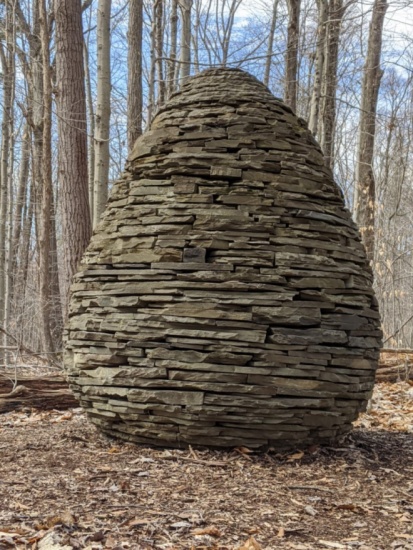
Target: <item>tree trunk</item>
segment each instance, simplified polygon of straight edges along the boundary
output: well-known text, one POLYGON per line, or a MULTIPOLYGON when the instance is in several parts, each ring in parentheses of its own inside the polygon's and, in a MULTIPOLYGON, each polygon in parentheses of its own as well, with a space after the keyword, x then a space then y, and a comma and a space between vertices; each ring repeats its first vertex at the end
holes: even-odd
POLYGON ((110 24, 111 0, 99 0, 98 6, 97 23, 97 101, 95 121, 95 139, 94 196, 93 227, 95 227, 99 221, 101 215, 105 208, 108 195, 109 149, 110 109, 111 80, 110 67, 110 24))
POLYGON ((359 226, 368 257, 373 262, 374 256, 375 194, 375 182, 373 168, 373 160, 376 126, 376 115, 379 89, 383 71, 380 67, 380 61, 382 46, 383 23, 388 5, 386 0, 374 0, 372 18, 370 26, 367 53, 364 69, 359 132, 359 139, 354 206, 355 219, 359 226))
POLYGON ((178 0, 179 6, 181 10, 181 46, 180 65, 181 75, 180 73, 181 80, 180 85, 184 84, 190 74, 191 64, 191 18, 192 0, 178 0))
POLYGON ((51 141, 52 93, 50 65, 50 42, 46 4, 46 0, 40 0, 40 34, 43 68, 43 152, 41 161, 42 171, 42 185, 41 194, 40 219, 39 262, 40 297, 43 346, 43 350, 48 353, 54 351, 53 341, 51 333, 51 302, 49 289, 50 285, 50 257, 51 217, 52 193, 51 141))
POLYGON ((142 39, 143 17, 143 0, 135 0, 129 4, 128 44, 128 150, 131 151, 137 138, 142 134, 142 112, 143 108, 142 85, 142 39))
POLYGON ((15 61, 16 43, 16 19, 13 7, 7 6, 6 41, 9 77, 10 97, 9 136, 9 152, 7 177, 8 193, 7 226, 7 254, 5 270, 6 274, 5 307, 5 317, 4 324, 7 332, 11 330, 12 300, 13 276, 12 266, 13 254, 12 247, 14 203, 14 179, 13 175, 14 169, 15 137, 15 123, 14 106, 16 90, 16 65, 15 61))
MULTIPOLYGON (((86 103, 88 122, 88 179, 89 205, 91 218, 93 218, 94 204, 94 166, 95 162, 94 143, 95 122, 94 117, 95 116, 94 111, 92 89, 92 85, 89 64, 89 43, 90 33, 89 31, 87 41, 84 41, 84 53, 85 75, 86 103)), ((91 15, 89 15, 89 27, 92 27, 91 19, 91 15)))
MULTIPOLYGON (((8 242, 8 206, 11 199, 9 185, 9 170, 11 131, 11 127, 13 106, 12 102, 13 94, 13 85, 12 64, 10 48, 11 17, 10 8, 6 7, 6 44, 0 43, 0 55, 2 71, 3 85, 3 95, 2 99, 3 107, 2 131, 0 167, 1 196, 0 215, 0 327, 7 331, 8 303, 8 290, 9 266, 7 265, 8 257, 8 247, 11 245, 8 242)), ((0 353, 3 357, 3 350, 2 345, 7 346, 7 339, 5 331, 0 333, 0 353)))
POLYGON ((165 83, 163 71, 163 0, 156 0, 155 5, 155 17, 156 33, 155 37, 156 51, 156 62, 158 85, 158 98, 157 102, 158 106, 162 105, 165 100, 165 83))
POLYGON ((177 50, 177 26, 178 22, 177 5, 177 0, 172 0, 170 22, 170 47, 168 65, 168 74, 167 78, 168 84, 168 97, 175 89, 176 68, 177 50))
POLYGON ((318 10, 317 40, 315 66, 315 72, 310 107, 309 128, 315 137, 318 132, 320 121, 320 111, 321 89, 322 77, 324 68, 325 54, 326 29, 328 9, 328 0, 317 0, 318 10))
POLYGON ((29 193, 27 210, 22 229, 22 237, 21 252, 20 256, 21 260, 21 266, 20 270, 21 274, 21 292, 23 299, 26 294, 30 248, 31 235, 32 231, 34 213, 35 191, 35 183, 32 177, 29 193))
MULTIPOLYGON (((226 66, 228 61, 229 51, 233 29, 236 12, 239 7, 242 0, 232 0, 226 15, 226 6, 224 1, 221 5, 221 9, 220 18, 217 13, 217 20, 221 19, 221 25, 223 33, 222 38, 220 41, 222 50, 222 66, 226 66)), ((217 2, 217 11, 219 6, 219 2, 217 2)))
MULTIPOLYGON (((196 74, 200 71, 199 56, 199 29, 201 24, 200 15, 201 8, 200 1, 198 0, 195 5, 195 16, 192 35, 191 39, 193 55, 194 60, 193 63, 194 73, 196 74)), ((175 43, 176 41, 176 28, 175 30, 175 43)), ((176 51, 176 42, 175 44, 175 53, 176 51)))
POLYGON ((333 170, 334 168, 334 137, 336 116, 337 69, 338 65, 339 45, 342 19, 347 6, 343 6, 343 0, 330 0, 325 45, 325 59, 321 93, 323 100, 322 110, 320 143, 323 150, 326 165, 333 170))
POLYGON ((151 123, 155 108, 155 87, 156 65, 156 13, 155 9, 157 5, 154 3, 152 7, 152 16, 150 36, 150 61, 149 76, 148 91, 147 126, 149 127, 150 123, 151 123))
POLYGON ((278 4, 279 0, 274 0, 272 13, 271 24, 270 30, 268 38, 267 55, 265 67, 264 79, 263 81, 266 86, 269 86, 271 66, 272 62, 272 58, 274 38, 277 19, 278 8, 278 4))
MULTIPOLYGON (((50 329, 55 350, 61 350, 63 337, 63 320, 62 301, 60 291, 59 268, 59 260, 57 247, 56 228, 56 210, 54 197, 52 188, 50 211, 51 220, 50 229, 50 253, 49 266, 50 280, 49 293, 51 305, 51 316, 50 329)), ((50 151, 50 157, 52 160, 52 152, 50 151)))
POLYGON ((293 111, 296 112, 297 90, 298 54, 299 36, 300 6, 300 0, 287 0, 289 18, 287 40, 286 62, 285 75, 285 82, 284 95, 285 103, 290 106, 293 111))
POLYGON ((83 38, 80 0, 55 0, 56 54, 56 68, 59 151, 59 183, 62 219, 63 277, 64 294, 66 298, 72 276, 76 270, 79 262, 90 239, 91 229, 88 194, 87 159, 87 134, 83 56, 83 38))
POLYGON ((23 210, 27 199, 30 159, 30 130, 28 124, 26 123, 22 136, 22 140, 20 164, 19 180, 17 194, 15 213, 13 228, 12 249, 12 272, 17 275, 18 267, 18 263, 21 241, 23 218, 23 210))

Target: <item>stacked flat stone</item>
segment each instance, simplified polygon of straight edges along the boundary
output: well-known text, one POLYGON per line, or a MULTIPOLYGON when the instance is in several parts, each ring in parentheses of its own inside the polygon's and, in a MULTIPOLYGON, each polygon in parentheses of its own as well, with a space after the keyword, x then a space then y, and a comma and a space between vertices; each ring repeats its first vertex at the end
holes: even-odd
POLYGON ((214 447, 238 446, 287 448, 328 441, 349 430, 358 413, 365 408, 373 386, 381 339, 377 303, 372 290, 372 276, 360 237, 329 170, 324 165, 322 152, 304 123, 255 78, 240 70, 212 69, 193 77, 160 109, 149 130, 136 143, 125 172, 117 182, 72 287, 65 358, 70 384, 89 416, 104 432, 133 442, 166 446, 206 445, 214 447))

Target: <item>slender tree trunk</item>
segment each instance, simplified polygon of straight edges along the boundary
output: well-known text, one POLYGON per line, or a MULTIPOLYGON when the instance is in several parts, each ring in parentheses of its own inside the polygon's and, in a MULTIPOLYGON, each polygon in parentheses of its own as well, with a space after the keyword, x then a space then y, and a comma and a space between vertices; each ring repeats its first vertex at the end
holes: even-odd
POLYGON ((94 203, 93 226, 94 228, 99 221, 101 215, 105 208, 108 195, 109 149, 110 109, 111 76, 110 71, 110 24, 111 0, 99 0, 98 6, 97 25, 97 61, 98 65, 97 78, 97 101, 95 123, 95 134, 94 203))
MULTIPOLYGON (((6 12, 6 44, 0 43, 0 54, 3 82, 3 109, 1 151, 1 164, 0 171, 1 193, 0 228, 0 327, 5 330, 8 330, 9 280, 8 251, 11 243, 8 240, 9 233, 8 228, 9 201, 11 201, 9 181, 10 171, 10 156, 11 134, 13 106, 13 80, 12 67, 13 67, 10 37, 12 30, 12 20, 11 9, 7 5, 6 12)), ((1 346, 7 345, 7 337, 5 333, 1 332, 0 337, 0 351, 2 362, 6 359, 1 346)))
MULTIPOLYGON (((51 304, 51 319, 50 328, 55 350, 60 350, 62 346, 63 332, 63 320, 62 301, 60 291, 59 267, 56 232, 56 209, 54 197, 52 188, 50 211, 51 220, 50 229, 50 258, 49 262, 50 282, 49 293, 51 304)), ((50 151, 50 158, 52 158, 52 154, 50 151)))
POLYGON ((170 49, 169 54, 167 79, 168 87, 168 96, 170 96, 173 92, 175 88, 176 68, 177 64, 176 60, 177 58, 177 27, 178 23, 177 4, 177 0, 172 0, 170 22, 170 49))
MULTIPOLYGON (((229 50, 236 12, 242 0, 232 0, 227 14, 225 2, 221 2, 221 14, 220 12, 221 25, 223 30, 223 34, 221 42, 222 54, 222 66, 226 66, 228 61, 229 50)), ((217 2, 217 11, 219 6, 220 2, 217 2)), ((217 20, 219 20, 218 13, 217 15, 217 20)))
POLYGON ((88 195, 87 152, 87 133, 84 76, 83 53, 83 38, 80 0, 55 0, 56 56, 57 106, 58 113, 59 153, 59 184, 62 219, 63 275, 64 297, 67 294, 72 276, 76 270, 85 249, 90 239, 91 229, 88 195))
POLYGON ((93 218, 94 202, 94 165, 95 161, 94 138, 95 126, 93 100, 91 79, 89 67, 89 57, 87 44, 85 42, 84 47, 85 73, 86 80, 85 84, 86 88, 86 98, 88 122, 88 182, 89 200, 90 214, 93 218))
POLYGON ((328 10, 328 0, 317 0, 318 10, 317 40, 315 66, 315 72, 311 100, 310 109, 309 128, 315 136, 317 135, 320 119, 320 111, 321 89, 323 71, 324 67, 325 53, 326 27, 328 10))
POLYGON ((334 137, 336 117, 337 69, 338 65, 339 45, 342 21, 345 10, 347 6, 343 6, 343 0, 330 0, 328 19, 325 44, 325 54, 324 70, 321 93, 323 99, 321 123, 321 134, 320 138, 321 146, 323 150, 326 164, 329 168, 334 169, 334 137))
POLYGON ((287 0, 289 18, 287 40, 285 79, 284 97, 286 104, 290 106, 293 111, 296 111, 297 92, 298 64, 299 29, 300 19, 300 0, 287 0))
POLYGON ((163 69, 163 30, 164 32, 163 23, 163 0, 156 0, 155 5, 155 17, 156 33, 155 37, 156 47, 156 63, 158 86, 158 100, 157 102, 159 106, 163 104, 165 100, 165 83, 163 69))
MULTIPOLYGON (((201 24, 200 17, 200 12, 201 6, 199 0, 195 5, 195 18, 194 22, 192 35, 191 39, 192 43, 192 47, 194 62, 193 60, 194 73, 196 74, 200 71, 199 60, 199 29, 201 24)), ((175 30, 175 53, 176 51, 176 28, 175 30)))
POLYGON ((190 74, 191 66, 191 18, 192 0, 178 0, 179 6, 181 10, 181 56, 180 54, 181 85, 185 83, 190 74))
MULTIPOLYGON (((17 190, 16 207, 14 216, 13 231, 12 248, 13 252, 12 271, 13 274, 17 274, 18 270, 18 261, 20 256, 21 246, 21 239, 23 228, 23 211, 27 198, 27 189, 29 181, 30 155, 30 129, 28 124, 26 122, 22 137, 23 138, 21 152, 19 180, 19 185, 17 190)), ((16 283, 13 286, 13 295, 16 291, 16 283)))
POLYGON ((370 26, 367 54, 364 69, 361 106, 358 155, 354 204, 355 219, 359 226, 368 257, 372 262, 374 258, 375 241, 374 237, 375 215, 375 182, 373 168, 373 161, 376 127, 376 117, 379 88, 383 72, 380 66, 383 26, 385 16, 388 5, 387 0, 374 0, 372 18, 370 26))
POLYGON ((152 12, 152 17, 150 37, 151 44, 150 53, 150 66, 149 73, 148 96, 148 109, 147 126, 149 127, 150 123, 151 123, 155 108, 155 88, 156 66, 156 5, 154 2, 152 12))
POLYGON ((15 137, 15 122, 14 107, 16 88, 16 62, 15 58, 16 52, 16 16, 14 6, 8 6, 7 22, 6 27, 6 42, 8 62, 8 68, 10 75, 9 83, 11 96, 10 101, 9 134, 9 152, 7 182, 8 188, 7 237, 6 280, 5 305, 5 325, 7 332, 11 332, 12 299, 13 279, 14 275, 12 269, 13 253, 12 249, 14 202, 14 179, 13 175, 14 169, 15 137))
POLYGON ((32 178, 29 192, 27 213, 25 217, 22 229, 22 237, 21 252, 20 256, 21 260, 21 266, 20 270, 21 276, 21 293, 23 297, 25 296, 28 276, 28 272, 30 249, 30 245, 34 213, 35 191, 35 185, 34 178, 32 178))
POLYGON ((266 86, 269 86, 271 68, 272 62, 272 58, 274 38, 277 19, 278 8, 278 4, 279 0, 274 0, 271 21, 271 25, 269 34, 268 39, 267 51, 267 55, 265 67, 264 79, 263 81, 266 86))
POLYGON ((128 150, 131 151, 137 138, 142 134, 142 112, 143 108, 142 87, 142 39, 143 17, 143 0, 135 0, 129 4, 128 44, 128 150))
POLYGON ((40 228, 39 255, 40 265, 39 270, 42 330, 43 342, 43 350, 47 352, 54 351, 53 341, 51 333, 51 315, 50 282, 50 261, 51 209, 53 192, 52 183, 51 147, 52 91, 50 65, 50 42, 46 4, 46 0, 40 0, 40 35, 42 51, 43 73, 43 91, 44 95, 43 102, 43 153, 41 161, 42 165, 42 184, 40 214, 40 228))

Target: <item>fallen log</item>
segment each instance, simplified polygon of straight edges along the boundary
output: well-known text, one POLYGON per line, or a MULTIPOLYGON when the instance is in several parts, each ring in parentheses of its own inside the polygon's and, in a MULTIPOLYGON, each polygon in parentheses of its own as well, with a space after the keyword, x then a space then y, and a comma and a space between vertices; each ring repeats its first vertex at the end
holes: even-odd
POLYGON ((413 380, 413 350, 409 349, 389 349, 387 348, 382 350, 376 375, 376 380, 379 381, 393 382, 402 381, 408 381, 413 380))
POLYGON ((0 413, 30 408, 36 408, 44 410, 56 409, 63 410, 79 406, 68 385, 63 375, 59 374, 36 376, 6 374, 0 373, 0 413))
POLYGON ((379 366, 379 367, 376 373, 376 381, 381 382, 413 381, 413 365, 406 367, 403 363, 398 365, 390 366, 379 366))

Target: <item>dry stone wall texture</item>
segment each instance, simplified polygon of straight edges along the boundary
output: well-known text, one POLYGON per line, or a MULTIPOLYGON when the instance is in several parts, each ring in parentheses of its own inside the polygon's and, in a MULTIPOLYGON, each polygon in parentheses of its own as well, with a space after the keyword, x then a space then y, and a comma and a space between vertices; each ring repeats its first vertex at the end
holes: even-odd
POLYGON ((107 433, 133 442, 172 446, 199 445, 285 448, 326 441, 349 430, 352 422, 365 407, 373 386, 381 338, 378 309, 372 288, 372 276, 357 229, 317 145, 305 123, 252 76, 239 70, 213 69, 190 79, 158 113, 149 131, 137 141, 125 172, 117 182, 73 284, 67 333, 65 362, 71 386, 92 420, 107 433))

